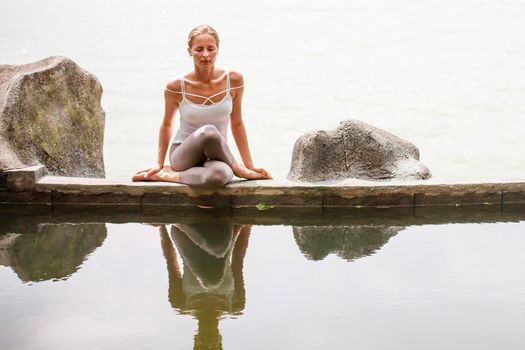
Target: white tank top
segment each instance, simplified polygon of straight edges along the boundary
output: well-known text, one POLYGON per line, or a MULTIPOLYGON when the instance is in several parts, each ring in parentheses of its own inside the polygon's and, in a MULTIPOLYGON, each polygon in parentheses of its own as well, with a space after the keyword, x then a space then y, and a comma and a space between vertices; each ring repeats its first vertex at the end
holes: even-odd
MULTIPOLYGON (((226 141, 227 135, 227 130, 230 117, 233 107, 233 100, 230 91, 230 74, 226 71, 226 89, 213 95, 208 97, 185 92, 184 79, 180 78, 181 84, 182 101, 179 105, 180 123, 180 127, 175 136, 172 143, 177 144, 182 143, 185 139, 199 128, 205 125, 212 125, 216 127, 226 141), (203 104, 196 104, 187 99, 186 95, 198 97, 204 99, 203 104), (223 99, 216 103, 211 99, 225 92, 226 93, 223 99), (210 102, 210 104, 205 103, 210 102)), ((166 89, 171 92, 175 92, 174 91, 166 89)))

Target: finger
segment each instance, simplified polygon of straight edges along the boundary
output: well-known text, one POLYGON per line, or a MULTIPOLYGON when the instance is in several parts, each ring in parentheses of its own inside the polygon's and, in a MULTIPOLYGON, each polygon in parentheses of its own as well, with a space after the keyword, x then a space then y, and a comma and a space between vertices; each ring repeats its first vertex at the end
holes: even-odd
POLYGON ((148 176, 148 177, 158 172, 160 169, 155 168, 151 168, 147 173, 146 176, 148 176))

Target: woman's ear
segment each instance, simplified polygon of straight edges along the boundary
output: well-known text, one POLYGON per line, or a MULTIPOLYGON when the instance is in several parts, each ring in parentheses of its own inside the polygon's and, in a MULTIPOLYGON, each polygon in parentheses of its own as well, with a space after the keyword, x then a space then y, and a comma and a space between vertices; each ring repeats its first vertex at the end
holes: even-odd
POLYGON ((192 56, 191 49, 191 48, 186 49, 188 50, 189 57, 190 56, 192 56))

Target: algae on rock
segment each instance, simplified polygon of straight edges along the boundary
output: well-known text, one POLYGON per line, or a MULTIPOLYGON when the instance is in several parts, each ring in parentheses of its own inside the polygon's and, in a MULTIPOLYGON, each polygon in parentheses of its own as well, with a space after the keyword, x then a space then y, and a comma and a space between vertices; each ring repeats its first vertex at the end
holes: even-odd
POLYGON ((64 57, 54 56, 34 63, 17 66, 11 65, 0 65, 0 149, 0 171, 26 167, 40 163, 45 165, 49 171, 57 175, 91 177, 104 177, 103 146, 105 115, 100 103, 102 92, 101 85, 95 76, 84 70, 71 60, 64 57))

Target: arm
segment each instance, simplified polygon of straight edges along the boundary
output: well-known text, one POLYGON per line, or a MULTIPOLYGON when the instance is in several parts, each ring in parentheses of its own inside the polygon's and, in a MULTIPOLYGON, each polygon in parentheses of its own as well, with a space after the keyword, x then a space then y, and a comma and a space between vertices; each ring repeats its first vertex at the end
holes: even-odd
POLYGON ((236 313, 240 313, 244 308, 246 299, 245 295, 246 293, 244 285, 243 270, 243 264, 246 253, 249 238, 251 231, 251 225, 246 225, 240 226, 236 225, 235 229, 239 231, 232 253, 231 264, 231 268, 234 278, 234 294, 232 302, 233 310, 236 313))
MULTIPOLYGON (((231 92, 233 99, 233 107, 230 120, 232 132, 233 136, 241 157, 244 167, 252 171, 252 174, 256 174, 256 177, 250 176, 251 177, 241 176, 241 177, 254 179, 258 178, 267 179, 272 179, 271 175, 264 169, 254 167, 250 152, 246 130, 242 118, 242 99, 244 88, 243 89, 244 84, 243 77, 240 73, 232 72, 230 74, 232 88, 231 92)), ((234 170, 234 173, 239 176, 234 170)))
POLYGON ((166 261, 168 273, 168 299, 173 308, 178 308, 182 310, 185 308, 185 296, 182 285, 182 273, 177 260, 177 253, 169 236, 167 229, 165 225, 161 225, 159 228, 160 238, 162 251, 166 261))
POLYGON ((159 136, 157 158, 157 164, 147 172, 149 176, 157 172, 163 168, 173 129, 173 123, 182 96, 176 92, 181 92, 180 91, 180 84, 179 80, 175 80, 167 85, 167 88, 175 92, 171 92, 166 90, 164 91, 165 103, 164 116, 159 131, 159 136))
POLYGON ((253 167, 253 163, 249 147, 246 130, 244 124, 242 117, 242 100, 244 88, 243 89, 244 82, 241 73, 231 72, 231 79, 232 87, 235 88, 231 93, 233 97, 233 109, 231 115, 231 128, 234 139, 243 163, 247 168, 252 169, 253 167))

